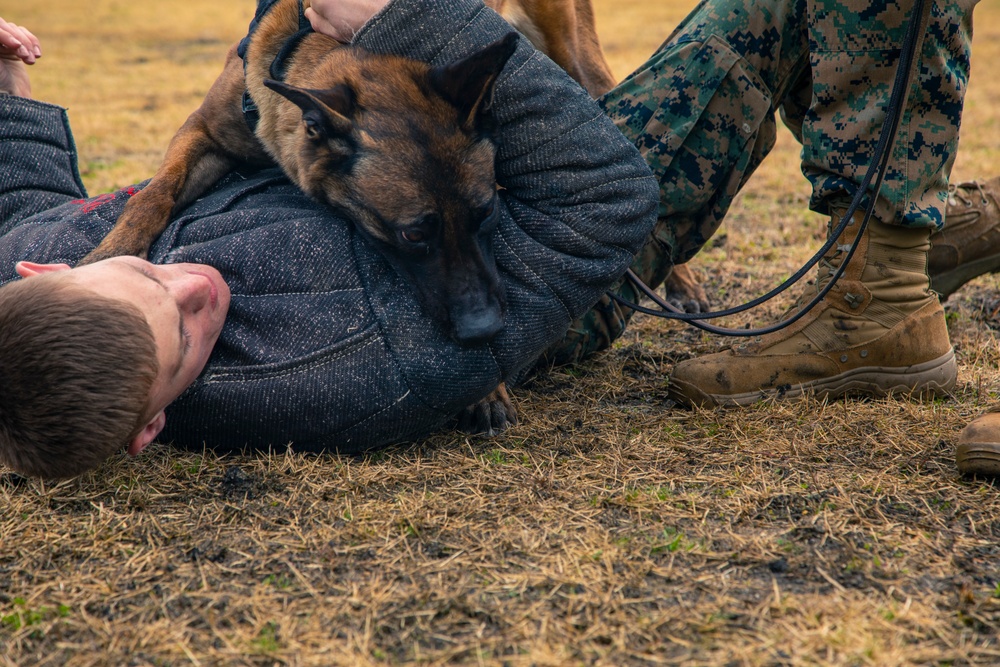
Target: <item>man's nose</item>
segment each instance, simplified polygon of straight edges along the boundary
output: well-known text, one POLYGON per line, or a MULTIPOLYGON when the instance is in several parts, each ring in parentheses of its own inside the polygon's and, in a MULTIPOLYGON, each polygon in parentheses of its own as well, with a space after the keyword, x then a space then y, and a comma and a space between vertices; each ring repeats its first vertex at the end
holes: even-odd
POLYGON ((180 307, 186 312, 195 313, 207 306, 210 302, 211 286, 207 278, 201 275, 186 273, 182 273, 173 277, 169 285, 169 289, 180 307))

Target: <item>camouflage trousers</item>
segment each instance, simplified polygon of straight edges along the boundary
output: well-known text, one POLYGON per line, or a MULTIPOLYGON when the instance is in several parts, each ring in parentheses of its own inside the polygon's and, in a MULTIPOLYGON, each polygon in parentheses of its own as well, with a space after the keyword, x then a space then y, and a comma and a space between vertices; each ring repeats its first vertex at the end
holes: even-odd
MULTIPOLYGON (((650 59, 598 102, 641 152, 660 183, 659 221, 631 268, 652 287, 660 284, 673 266, 693 258, 719 227, 736 194, 775 145, 777 112, 802 145, 802 171, 813 189, 809 208, 821 213, 855 195, 880 135, 906 26, 912 10, 912 0, 703 0, 650 59)), ((949 174, 956 154, 964 96, 968 81, 974 0, 934 0, 923 37, 918 65, 876 208, 876 216, 885 223, 942 228, 949 174)), ((551 348, 542 361, 548 364, 571 363, 610 345, 623 331, 632 312, 606 297, 573 324, 564 340, 551 348)), ((632 287, 623 281, 611 289, 632 302, 638 298, 632 287)))

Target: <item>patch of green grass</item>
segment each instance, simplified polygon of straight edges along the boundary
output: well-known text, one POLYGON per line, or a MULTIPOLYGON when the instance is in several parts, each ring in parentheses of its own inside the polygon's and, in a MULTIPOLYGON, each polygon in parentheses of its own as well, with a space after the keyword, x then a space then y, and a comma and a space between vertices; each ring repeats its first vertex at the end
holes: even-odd
POLYGON ((294 585, 294 580, 291 578, 283 574, 270 574, 263 579, 263 583, 271 586, 279 590, 286 590, 290 588, 294 585))
POLYGON ((776 544, 779 549, 785 553, 792 554, 800 554, 803 550, 802 546, 788 539, 779 537, 776 541, 776 544))
POLYGON ((80 165, 80 171, 81 177, 86 178, 94 177, 99 173, 121 168, 124 164, 123 160, 114 160, 92 159, 84 161, 80 165))
POLYGON ((663 435, 670 439, 680 439, 684 437, 684 431, 680 426, 672 422, 668 422, 661 427, 661 431, 663 435))
POLYGON ((505 466, 518 464, 519 462, 516 458, 497 448, 486 451, 482 456, 482 460, 489 465, 500 465, 505 466))
POLYGON ((278 651, 281 647, 278 632, 279 628, 275 622, 268 622, 262 627, 257 636, 252 642, 253 647, 259 652, 268 653, 273 653, 278 651))
POLYGON ((388 454, 385 450, 380 449, 368 451, 364 454, 363 462, 367 464, 376 464, 384 462, 388 458, 388 454))
POLYGON ((398 521, 398 525, 401 533, 409 537, 419 537, 420 533, 419 529, 408 519, 405 518, 398 521))
POLYGON ((863 569, 863 562, 859 559, 853 556, 843 567, 844 572, 848 573, 852 573, 863 569))
POLYGON ((697 550, 704 545, 686 538, 684 533, 673 527, 666 527, 651 548, 649 553, 652 555, 682 551, 688 552, 697 550))
POLYGON ((71 615, 72 610, 68 605, 60 604, 55 607, 45 606, 34 608, 28 608, 26 600, 22 597, 15 597, 12 601, 12 609, 7 613, 0 614, 0 627, 15 631, 25 627, 35 626, 59 618, 65 618, 71 615))
POLYGON ((674 497, 674 493, 669 487, 657 485, 655 486, 648 486, 627 488, 623 493, 623 499, 626 504, 630 504, 647 497, 658 502, 663 502, 674 497))
POLYGON ((185 464, 183 460, 178 460, 173 463, 173 468, 175 472, 181 473, 185 473, 189 475, 196 475, 202 470, 202 461, 198 460, 185 464))

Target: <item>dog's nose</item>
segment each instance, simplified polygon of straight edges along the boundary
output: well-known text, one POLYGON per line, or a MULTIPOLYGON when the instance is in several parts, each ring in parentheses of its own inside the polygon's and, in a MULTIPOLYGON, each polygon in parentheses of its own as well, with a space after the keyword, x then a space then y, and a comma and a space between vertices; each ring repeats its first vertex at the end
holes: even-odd
POLYGON ((464 345, 475 345, 487 342, 497 335, 504 325, 504 319, 500 310, 487 309, 476 312, 464 314, 453 321, 455 340, 464 345))

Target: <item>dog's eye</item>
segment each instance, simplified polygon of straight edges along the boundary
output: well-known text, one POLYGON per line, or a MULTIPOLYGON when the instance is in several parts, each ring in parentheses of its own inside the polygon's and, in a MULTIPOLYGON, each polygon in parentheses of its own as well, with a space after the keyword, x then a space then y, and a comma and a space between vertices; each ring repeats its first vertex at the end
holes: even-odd
POLYGON ((496 227, 499 220, 496 198, 494 198, 488 205, 481 210, 481 216, 479 224, 479 232, 486 235, 491 234, 496 227))
POLYGON ((321 127, 319 123, 316 119, 309 117, 304 117, 303 120, 305 127, 305 132, 307 137, 314 140, 321 138, 321 127))
POLYGON ((415 244, 423 243, 426 239, 426 235, 423 231, 416 229, 406 230, 400 232, 401 238, 408 243, 415 244))

